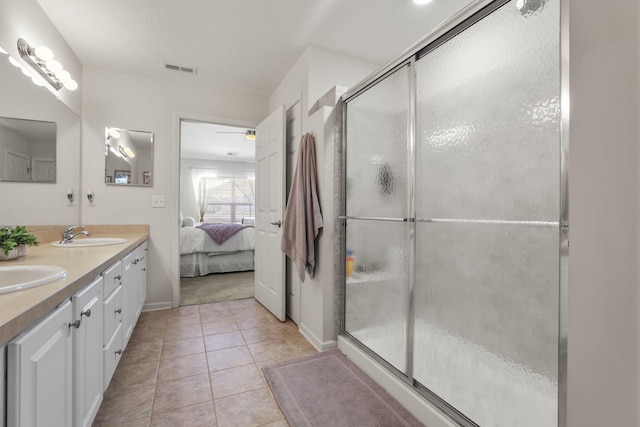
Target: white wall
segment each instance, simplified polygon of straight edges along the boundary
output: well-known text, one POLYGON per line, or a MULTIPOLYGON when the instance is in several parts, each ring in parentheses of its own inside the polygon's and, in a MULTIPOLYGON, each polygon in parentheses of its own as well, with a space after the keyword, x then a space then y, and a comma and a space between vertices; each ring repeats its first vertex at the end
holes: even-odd
POLYGON ((334 138, 333 129, 336 117, 331 108, 322 108, 310 117, 308 111, 318 99, 335 86, 351 87, 377 69, 379 65, 309 45, 269 98, 269 111, 273 110, 279 105, 285 104, 285 110, 300 98, 302 109, 302 134, 313 130, 316 142, 316 148, 318 183, 318 195, 325 225, 316 239, 317 261, 314 278, 307 277, 300 287, 301 309, 299 326, 304 335, 320 350, 336 345, 337 331, 335 327, 337 313, 335 309, 334 279, 335 267, 333 262, 334 228, 333 224, 334 174, 334 138))
POLYGON ((179 174, 178 117, 182 115, 207 116, 256 123, 267 115, 267 100, 262 97, 226 91, 218 91, 193 85, 141 77, 86 67, 84 77, 82 169, 82 198, 81 219, 84 224, 150 224, 148 293, 146 308, 157 308, 170 306, 173 298, 172 282, 178 280, 178 255, 177 238, 179 174), (117 187, 104 185, 104 126, 154 132, 154 162, 152 187, 117 187), (165 195, 167 208, 151 208, 151 195, 165 195), (95 201, 91 207, 86 204, 86 191, 93 188, 95 201))
MULTIPOLYGON (((80 120, 76 114, 80 113, 82 86, 74 93, 63 89, 55 93, 63 102, 58 101, 50 91, 42 87, 37 87, 16 68, 9 64, 5 55, 0 54, 0 79, 2 87, 2 93, 0 97, 0 116, 57 122, 57 172, 56 183, 0 183, 0 196, 11 203, 0 203, 0 225, 17 225, 76 224, 79 220, 79 206, 67 206, 66 190, 73 187, 77 194, 79 183, 80 120)), ((51 23, 35 0, 3 0, 0 4, 0 46, 15 58, 20 58, 17 49, 17 39, 21 37, 30 43, 47 45, 70 72, 80 80, 82 71, 82 66, 57 30, 51 23)))
POLYGON ((180 209, 185 217, 193 217, 197 223, 199 214, 196 196, 192 182, 191 168, 206 168, 228 171, 255 172, 255 163, 228 161, 195 159, 189 158, 181 158, 180 167, 180 209))
POLYGON ((36 0, 1 0, 0 5, 0 47, 16 59, 25 64, 20 58, 17 48, 17 39, 22 38, 33 47, 43 45, 49 47, 53 52, 55 57, 79 84, 79 89, 75 91, 69 91, 64 88, 58 91, 50 89, 52 93, 77 114, 81 115, 82 86, 81 82, 82 74, 82 65, 62 36, 53 25, 36 0))
POLYGON ((568 368, 568 426, 640 426, 638 353, 639 345, 639 226, 639 129, 639 61, 640 57, 639 6, 637 0, 614 0, 605 4, 594 0, 571 1, 570 20, 571 137, 570 158, 570 244, 569 267, 568 368))

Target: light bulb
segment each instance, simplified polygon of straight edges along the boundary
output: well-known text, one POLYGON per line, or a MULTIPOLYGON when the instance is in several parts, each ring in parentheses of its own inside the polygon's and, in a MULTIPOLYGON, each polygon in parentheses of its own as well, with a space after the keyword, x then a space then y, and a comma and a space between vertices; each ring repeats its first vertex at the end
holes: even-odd
POLYGON ((21 68, 22 73, 26 76, 30 78, 33 76, 31 74, 30 71, 25 68, 21 68))
POLYGON ((71 76, 69 72, 63 69, 53 74, 61 81, 63 82, 71 79, 71 76))
POLYGON ((46 67, 54 74, 64 69, 62 65, 59 61, 55 60, 50 60, 45 63, 46 67))
POLYGON ((16 67, 21 68, 23 67, 21 65, 14 57, 10 56, 9 56, 9 62, 16 67))
POLYGON ((7 53, 0 45, 0 54, 7 54, 7 53))
POLYGON ((428 3, 432 0, 413 0, 414 3, 418 5, 423 5, 428 3))
POLYGON ((33 76, 32 78, 32 82, 38 86, 44 86, 44 84, 41 79, 36 76, 33 76))
POLYGON ((54 56, 52 51, 48 48, 45 46, 39 46, 34 49, 34 53, 37 58, 43 61, 47 61, 52 60, 54 56))
POLYGON ((77 89, 78 88, 78 84, 75 80, 71 79, 69 79, 64 81, 63 82, 63 86, 67 89, 71 91, 73 91, 77 89))

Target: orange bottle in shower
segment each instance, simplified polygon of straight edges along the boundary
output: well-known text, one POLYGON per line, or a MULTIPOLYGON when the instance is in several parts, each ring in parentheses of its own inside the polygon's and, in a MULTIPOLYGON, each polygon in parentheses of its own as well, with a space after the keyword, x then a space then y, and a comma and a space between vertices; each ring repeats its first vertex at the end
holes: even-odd
POLYGON ((353 265, 354 261, 352 255, 353 255, 353 251, 349 249, 347 249, 346 254, 346 268, 345 273, 346 277, 351 277, 353 272, 353 265))

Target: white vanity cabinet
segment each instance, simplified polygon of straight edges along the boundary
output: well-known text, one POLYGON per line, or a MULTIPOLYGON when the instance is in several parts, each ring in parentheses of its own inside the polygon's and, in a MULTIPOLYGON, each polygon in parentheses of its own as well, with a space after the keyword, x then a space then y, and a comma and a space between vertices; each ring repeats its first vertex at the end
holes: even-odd
POLYGON ((104 319, 103 330, 103 375, 103 391, 107 388, 122 354, 123 348, 123 316, 125 312, 124 306, 123 289, 123 274, 122 261, 118 261, 102 273, 104 298, 103 305, 104 310, 103 314, 104 319))
POLYGON ((103 310, 103 277, 99 277, 72 297, 73 319, 73 354, 74 358, 73 377, 74 426, 90 426, 98 411, 103 397, 103 310))
POLYGON ((134 317, 136 312, 137 298, 136 282, 137 276, 136 269, 134 264, 136 251, 134 250, 122 259, 123 277, 123 295, 124 299, 123 316, 123 325, 124 343, 123 348, 126 348, 126 344, 131 336, 135 322, 134 321, 134 317))
POLYGON ((147 253, 148 251, 147 242, 143 242, 135 251, 135 259, 134 263, 137 268, 136 286, 137 290, 136 297, 136 305, 135 324, 141 313, 146 299, 147 285, 147 253))
POLYGON ((72 368, 73 364, 72 347, 72 302, 67 300, 51 313, 21 334, 8 344, 8 365, 7 422, 9 426, 72 426, 72 368))

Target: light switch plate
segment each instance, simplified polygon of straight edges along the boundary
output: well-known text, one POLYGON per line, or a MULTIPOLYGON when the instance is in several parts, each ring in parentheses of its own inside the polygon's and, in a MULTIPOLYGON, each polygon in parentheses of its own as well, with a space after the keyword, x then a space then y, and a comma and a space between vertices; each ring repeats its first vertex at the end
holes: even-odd
POLYGON ((163 195, 152 195, 152 207, 155 208, 165 208, 165 196, 163 195))

